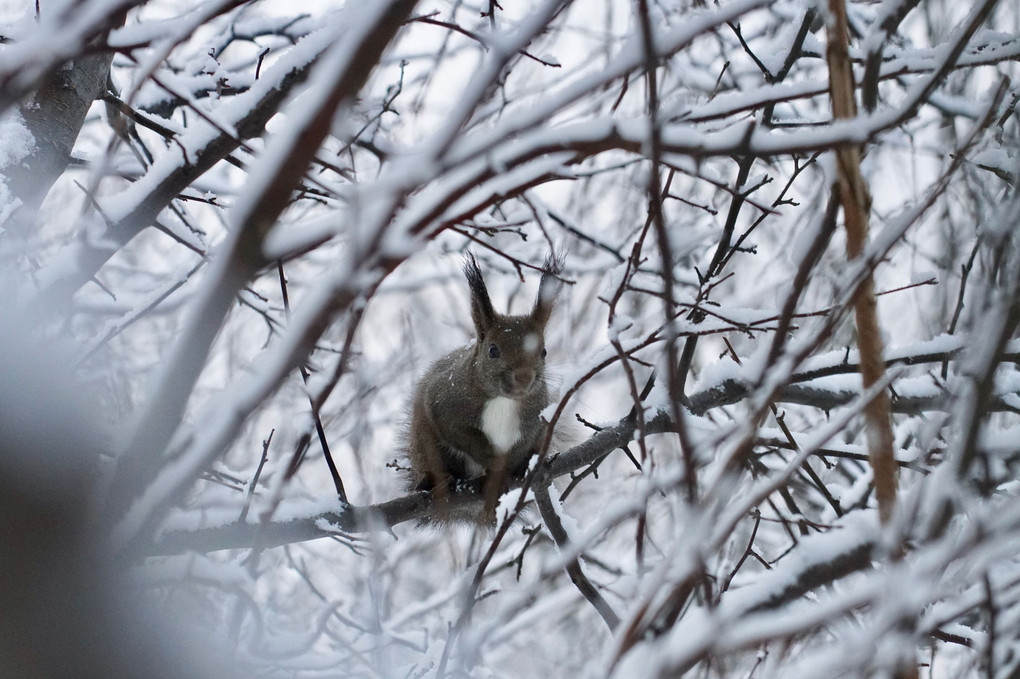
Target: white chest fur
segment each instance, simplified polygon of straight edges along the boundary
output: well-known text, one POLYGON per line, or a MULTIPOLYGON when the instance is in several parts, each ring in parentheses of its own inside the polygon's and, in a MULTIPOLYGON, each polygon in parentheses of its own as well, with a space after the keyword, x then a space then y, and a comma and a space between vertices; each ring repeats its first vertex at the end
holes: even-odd
POLYGON ((502 453, 508 452, 521 436, 520 425, 520 406, 518 402, 507 397, 499 396, 487 401, 482 411, 481 428, 497 452, 502 453))

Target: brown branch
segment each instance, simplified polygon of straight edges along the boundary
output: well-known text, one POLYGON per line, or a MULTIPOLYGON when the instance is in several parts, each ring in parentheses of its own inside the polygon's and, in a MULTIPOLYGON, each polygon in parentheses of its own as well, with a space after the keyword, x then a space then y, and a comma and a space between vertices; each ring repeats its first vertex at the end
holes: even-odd
MULTIPOLYGON (((880 520, 887 524, 892 516, 896 502, 897 470, 893 453, 893 435, 891 425, 889 395, 883 391, 866 405, 867 436, 880 520)), ((863 255, 868 239, 868 215, 871 201, 867 186, 860 169, 861 149, 857 144, 846 144, 836 148, 838 186, 845 221, 848 261, 863 255)), ((853 73, 848 51, 849 28, 844 0, 828 0, 832 17, 827 27, 827 44, 826 53, 830 76, 830 93, 834 117, 838 119, 853 119, 857 114, 853 73)), ((869 272, 854 295, 854 307, 861 361, 861 374, 865 389, 881 381, 885 372, 881 332, 877 316, 877 303, 874 290, 873 276, 869 272)))
MULTIPOLYGON (((657 73, 658 59, 654 45, 650 11, 647 0, 638 0, 638 17, 644 51, 647 88, 647 112, 649 125, 648 152, 649 163, 648 198, 648 220, 654 228, 660 259, 665 323, 664 328, 667 370, 666 385, 669 396, 670 413, 677 432, 683 466, 687 501, 693 505, 697 503, 697 469, 693 445, 688 435, 683 408, 686 401, 684 390, 685 374, 681 374, 681 359, 677 348, 678 336, 675 320, 672 315, 675 304, 674 288, 675 284, 673 247, 663 212, 663 194, 668 194, 673 176, 672 171, 665 187, 661 186, 660 169, 662 152, 657 73)), ((644 431, 644 414, 638 416, 639 431, 644 431)), ((628 375, 632 391, 637 392, 633 376, 628 375)), ((640 404, 635 401, 635 408, 640 411, 640 404)))

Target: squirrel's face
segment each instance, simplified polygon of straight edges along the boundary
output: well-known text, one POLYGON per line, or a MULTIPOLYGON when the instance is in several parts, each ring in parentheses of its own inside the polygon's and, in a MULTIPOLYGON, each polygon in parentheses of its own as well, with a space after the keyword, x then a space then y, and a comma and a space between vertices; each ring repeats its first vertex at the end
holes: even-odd
MULTIPOLYGON (((471 313, 477 335, 474 359, 475 370, 480 387, 488 398, 501 396, 523 401, 537 394, 544 398, 545 330, 559 285, 550 273, 543 274, 535 304, 530 314, 523 316, 505 316, 495 311, 476 260, 471 255, 465 265, 465 273, 471 293, 471 313)), ((559 262, 551 258, 546 265, 553 272, 559 271, 559 262)))
POLYGON ((543 330, 528 316, 514 317, 501 317, 478 338, 475 353, 475 364, 485 389, 490 396, 503 396, 520 400, 535 392, 543 379, 546 350, 544 344, 543 330))

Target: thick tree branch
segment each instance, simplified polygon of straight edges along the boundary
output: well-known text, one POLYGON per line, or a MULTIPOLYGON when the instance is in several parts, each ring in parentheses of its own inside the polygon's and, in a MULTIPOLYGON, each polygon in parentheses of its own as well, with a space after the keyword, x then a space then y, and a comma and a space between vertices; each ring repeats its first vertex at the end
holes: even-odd
MULTIPOLYGON (((350 505, 312 515, 262 523, 253 518, 246 522, 195 529, 166 529, 143 551, 150 555, 256 547, 265 548, 348 533, 387 530, 399 524, 429 516, 433 508, 434 499, 430 493, 420 492, 375 505, 367 506, 350 505)), ((627 419, 615 426, 604 429, 579 445, 548 460, 536 482, 547 483, 553 478, 578 470, 602 458, 629 442, 635 429, 633 419, 627 419)), ((446 492, 447 501, 453 505, 446 509, 458 515, 469 507, 482 504, 481 484, 477 482, 462 483, 446 492)), ((664 412, 645 423, 648 435, 672 430, 670 420, 664 412)))
MULTIPOLYGON (((108 2, 82 2, 48 5, 46 10, 39 18, 42 29, 4 51, 4 58, 0 66, 0 113, 15 104, 33 90, 44 87, 44 81, 68 61, 82 57, 83 46, 94 45, 111 29, 122 24, 129 9, 138 4, 137 0, 112 0, 108 2)), ((109 62, 113 55, 106 55, 101 58, 109 62)))
POLYGON ((6 168, 10 188, 21 203, 3 227, 14 234, 26 234, 33 230, 35 213, 53 184, 65 170, 70 160, 71 152, 92 102, 101 95, 108 79, 112 53, 89 55, 76 59, 65 68, 56 68, 44 77, 40 86, 19 110, 36 143, 35 151, 22 162, 6 168))
MULTIPOLYGON (((258 546, 266 548, 347 533, 386 530, 403 523, 427 518, 433 510, 433 499, 429 493, 417 493, 370 506, 351 506, 285 520, 275 520, 262 523, 253 518, 246 522, 195 529, 165 529, 154 543, 142 550, 151 554, 168 554, 186 551, 210 551, 258 546)), ((576 446, 549 457, 535 482, 546 483, 553 479, 580 471, 600 462, 615 450, 625 448, 633 439, 637 426, 633 417, 627 417, 611 427, 604 428, 576 446)), ((860 391, 844 387, 829 387, 808 382, 787 384, 775 397, 777 402, 808 406, 828 411, 847 406, 860 397, 860 391)), ((749 396, 753 386, 734 377, 690 395, 690 414, 700 416, 714 409, 739 403, 749 396)), ((890 403, 891 412, 915 415, 926 412, 950 410, 954 403, 952 392, 933 387, 928 391, 896 396, 890 403)), ((449 499, 457 513, 481 501, 479 484, 464 483, 449 491, 449 499)), ((654 435, 676 430, 668 413, 660 410, 645 422, 645 435, 654 435)), ((954 352, 932 352, 889 360, 887 364, 939 363, 954 352)), ((1008 394, 988 394, 985 412, 1017 412, 1008 394)), ((856 373, 859 367, 854 362, 817 370, 823 376, 856 373)), ((999 362, 1014 362, 1016 354, 1005 352, 998 356, 999 362)), ((794 382, 816 375, 811 371, 792 378, 794 382)))

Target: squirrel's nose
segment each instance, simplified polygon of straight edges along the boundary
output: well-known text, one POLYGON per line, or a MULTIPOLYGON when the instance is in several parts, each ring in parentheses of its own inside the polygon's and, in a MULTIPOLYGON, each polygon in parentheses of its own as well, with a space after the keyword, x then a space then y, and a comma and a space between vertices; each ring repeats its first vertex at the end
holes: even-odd
POLYGON ((531 387, 535 379, 535 370, 532 368, 523 367, 519 368, 515 368, 512 375, 514 389, 521 391, 525 391, 531 387))

